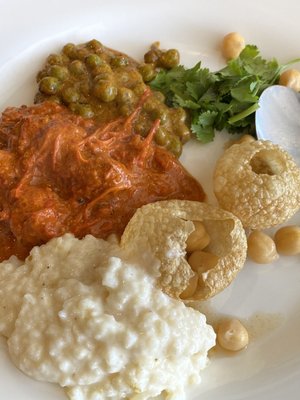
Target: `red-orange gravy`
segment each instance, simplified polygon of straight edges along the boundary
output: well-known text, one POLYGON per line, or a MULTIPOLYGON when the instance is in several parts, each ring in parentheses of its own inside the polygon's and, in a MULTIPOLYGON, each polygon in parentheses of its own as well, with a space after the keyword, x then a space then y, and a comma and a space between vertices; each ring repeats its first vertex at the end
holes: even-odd
POLYGON ((152 140, 160 121, 155 121, 146 139, 136 134, 132 124, 141 109, 140 104, 131 116, 118 119, 102 126, 92 120, 84 119, 75 115, 62 106, 47 102, 35 106, 15 108, 8 108, 3 112, 0 124, 0 260, 7 259, 10 255, 14 254, 24 259, 34 245, 40 245, 69 231, 79 237, 89 234, 105 239, 111 232, 120 235, 137 208, 150 202, 168 199, 183 199, 203 201, 205 196, 201 185, 189 174, 172 154, 155 144, 152 140))

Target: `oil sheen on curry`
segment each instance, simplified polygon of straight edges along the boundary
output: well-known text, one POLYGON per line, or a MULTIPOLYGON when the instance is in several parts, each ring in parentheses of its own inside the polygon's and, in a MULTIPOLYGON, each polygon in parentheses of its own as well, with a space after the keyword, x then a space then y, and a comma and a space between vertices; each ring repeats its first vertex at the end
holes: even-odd
POLYGON ((50 239, 71 232, 80 238, 88 234, 104 239, 111 233, 122 234, 123 230, 137 208, 145 204, 165 199, 185 199, 202 201, 205 196, 201 186, 184 168, 171 152, 155 143, 154 137, 160 125, 160 119, 154 120, 145 138, 138 134, 134 127, 144 105, 151 94, 150 88, 146 88, 136 107, 129 116, 119 116, 106 123, 90 118, 84 118, 71 112, 66 106, 47 101, 33 106, 23 106, 19 108, 8 108, 4 111, 0 120, 0 201, 1 205, 0 238, 0 259, 3 260, 14 254, 24 259, 33 246, 45 243, 50 239))

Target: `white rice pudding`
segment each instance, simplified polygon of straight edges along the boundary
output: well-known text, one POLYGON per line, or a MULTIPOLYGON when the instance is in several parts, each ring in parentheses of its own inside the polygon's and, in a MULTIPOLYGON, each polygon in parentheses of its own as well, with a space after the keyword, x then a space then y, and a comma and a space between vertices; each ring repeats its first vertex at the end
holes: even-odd
POLYGON ((185 386, 200 383, 200 371, 208 364, 207 352, 215 343, 215 333, 201 313, 168 296, 155 286, 155 279, 158 274, 159 261, 144 250, 133 258, 114 244, 88 235, 81 241, 68 234, 35 248, 23 264, 14 257, 0 264, 0 333, 8 338, 9 352, 16 366, 35 379, 57 383, 66 388, 67 395, 73 400, 136 399, 148 399, 164 392, 168 399, 183 399, 185 386))

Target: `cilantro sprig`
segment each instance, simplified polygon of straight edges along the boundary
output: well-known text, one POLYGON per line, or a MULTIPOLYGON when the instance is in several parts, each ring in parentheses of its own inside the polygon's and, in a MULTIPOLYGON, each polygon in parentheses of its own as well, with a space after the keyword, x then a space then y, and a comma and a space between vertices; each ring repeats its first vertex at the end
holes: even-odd
POLYGON ((161 70, 150 83, 151 87, 164 93, 168 105, 174 107, 182 107, 189 111, 191 123, 191 129, 197 139, 204 143, 212 141, 216 131, 226 130, 233 133, 246 131, 255 135, 254 115, 259 106, 258 101, 263 90, 277 82, 281 73, 292 63, 299 61, 299 58, 284 65, 279 65, 276 59, 266 60, 261 57, 258 48, 253 45, 247 45, 241 53, 238 58, 228 61, 226 67, 216 72, 212 72, 207 68, 202 68, 199 61, 193 68, 187 69, 181 65, 170 70, 161 70))

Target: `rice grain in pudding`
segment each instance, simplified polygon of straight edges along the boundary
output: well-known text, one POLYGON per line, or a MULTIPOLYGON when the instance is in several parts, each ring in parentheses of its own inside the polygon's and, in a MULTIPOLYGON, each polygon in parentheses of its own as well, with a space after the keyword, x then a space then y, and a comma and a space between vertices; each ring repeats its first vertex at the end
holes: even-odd
POLYGON ((32 250, 30 255, 23 264, 14 257, 0 265, 0 332, 8 338, 9 352, 16 366, 28 375, 39 380, 57 383, 65 388, 68 395, 72 400, 129 399, 147 399, 165 392, 168 399, 183 399, 185 386, 200 383, 200 371, 208 364, 207 352, 215 343, 215 333, 201 313, 168 296, 155 286, 155 280, 158 274, 159 262, 154 256, 142 250, 139 255, 130 256, 116 244, 89 236, 79 240, 69 233, 32 250))

